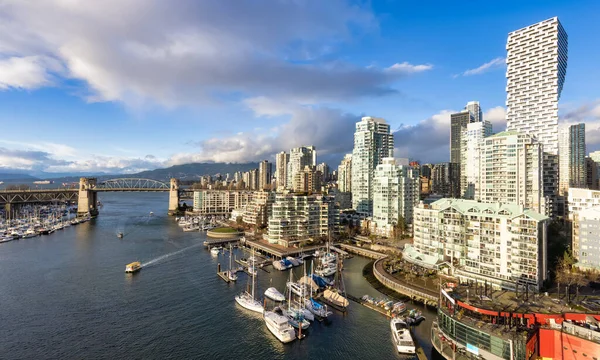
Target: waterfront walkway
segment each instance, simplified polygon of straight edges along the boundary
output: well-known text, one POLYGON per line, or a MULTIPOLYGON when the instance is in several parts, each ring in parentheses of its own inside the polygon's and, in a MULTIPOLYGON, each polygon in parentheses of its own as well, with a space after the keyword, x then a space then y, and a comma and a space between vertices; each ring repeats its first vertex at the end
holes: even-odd
POLYGON ((385 270, 383 265, 385 258, 376 260, 373 265, 373 273, 378 281, 382 283, 385 286, 397 292, 410 297, 411 299, 431 305, 437 306, 439 294, 437 291, 431 289, 423 288, 403 282, 390 274, 385 270))

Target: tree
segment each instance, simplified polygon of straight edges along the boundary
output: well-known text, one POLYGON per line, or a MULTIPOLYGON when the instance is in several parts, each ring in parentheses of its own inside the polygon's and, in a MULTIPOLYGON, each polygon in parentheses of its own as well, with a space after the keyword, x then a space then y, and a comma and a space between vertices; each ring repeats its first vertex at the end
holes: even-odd
POLYGON ((571 301, 570 300, 570 290, 571 286, 575 284, 578 280, 578 276, 573 271, 573 264, 576 262, 568 250, 563 253, 562 258, 559 258, 556 268, 556 279, 558 287, 558 295, 560 299, 560 283, 566 285, 567 298, 567 302, 571 301))
POLYGON ((237 216, 236 218, 236 222, 239 226, 240 225, 243 223, 243 219, 242 216, 237 216))

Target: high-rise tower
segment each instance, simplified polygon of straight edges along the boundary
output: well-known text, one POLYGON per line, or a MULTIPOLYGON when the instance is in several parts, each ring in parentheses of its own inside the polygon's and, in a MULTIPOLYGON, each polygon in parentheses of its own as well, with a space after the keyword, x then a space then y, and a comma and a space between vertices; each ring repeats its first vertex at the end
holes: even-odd
POLYGON ((351 183, 353 208, 358 212, 365 215, 372 215, 373 186, 372 184, 375 168, 382 163, 382 158, 393 157, 394 138, 390 133, 390 127, 384 119, 371 117, 363 117, 360 122, 356 122, 356 130, 354 136, 354 146, 352 156, 352 179, 351 183))
POLYGON ((551 215, 554 211, 553 207, 558 187, 558 103, 565 79, 567 67, 568 43, 567 35, 557 17, 546 20, 509 33, 507 44, 507 102, 507 131, 516 131, 534 136, 542 146, 544 154, 543 165, 543 178, 544 196, 548 199, 546 213, 551 215))

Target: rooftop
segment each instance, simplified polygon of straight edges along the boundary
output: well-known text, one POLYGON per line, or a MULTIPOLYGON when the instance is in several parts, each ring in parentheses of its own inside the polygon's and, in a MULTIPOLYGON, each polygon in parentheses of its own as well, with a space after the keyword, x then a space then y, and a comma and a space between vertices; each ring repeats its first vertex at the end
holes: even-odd
POLYGON ((500 217, 513 218, 522 215, 524 215, 538 221, 541 221, 549 219, 548 217, 530 209, 521 207, 522 206, 517 204, 493 203, 483 203, 475 200, 471 200, 448 198, 443 198, 432 203, 430 208, 442 210, 451 207, 462 214, 471 213, 484 213, 500 217))

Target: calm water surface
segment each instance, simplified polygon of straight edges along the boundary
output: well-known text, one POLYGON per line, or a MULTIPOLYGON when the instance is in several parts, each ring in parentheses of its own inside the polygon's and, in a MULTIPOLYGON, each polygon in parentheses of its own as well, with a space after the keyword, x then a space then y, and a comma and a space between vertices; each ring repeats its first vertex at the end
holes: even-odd
MULTIPOLYGON (((336 313, 331 323, 313 323, 305 340, 283 345, 269 332, 259 315, 240 308, 233 299, 247 284, 246 276, 241 274, 237 284, 227 284, 215 275, 217 263, 227 264, 228 260, 222 255, 214 257, 201 245, 206 236, 201 233, 184 233, 166 213, 168 194, 135 193, 115 194, 101 194, 104 205, 98 218, 90 222, 65 229, 50 235, 0 244, 0 359, 260 359, 400 359, 394 348, 387 318, 354 303, 347 315, 336 313), (135 260, 146 262, 159 259, 136 275, 124 274, 124 265, 135 260), (124 239, 116 238, 116 231, 124 231, 124 239), (148 215, 151 210, 157 215, 152 217, 148 215)), ((362 269, 369 259, 355 257, 345 262, 344 277, 348 292, 356 296, 367 294, 381 296, 362 278, 362 269)), ((270 273, 258 271, 259 295, 272 283, 282 291, 288 274, 269 269, 270 273)), ((427 332, 436 313, 426 312, 427 321, 417 328, 417 335, 427 354, 432 354, 427 332)), ((297 268, 294 275, 301 276, 302 268, 297 268)))

